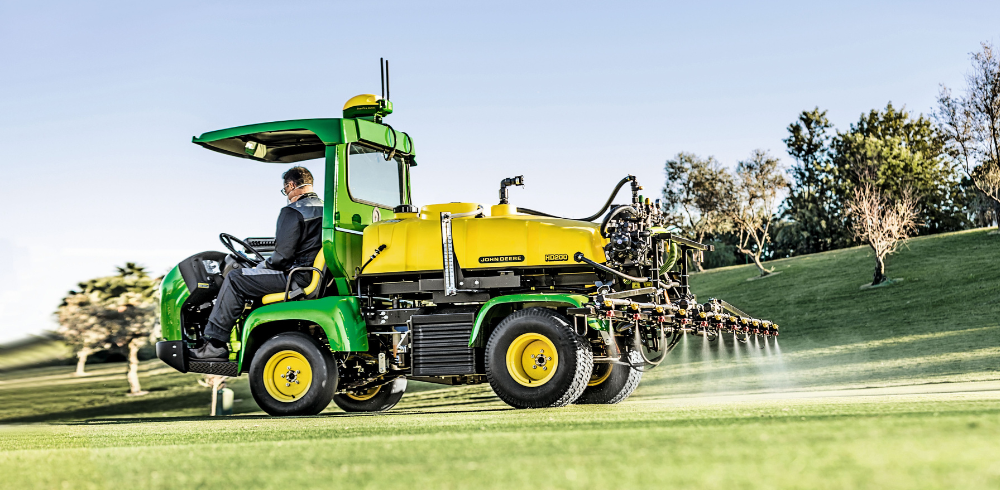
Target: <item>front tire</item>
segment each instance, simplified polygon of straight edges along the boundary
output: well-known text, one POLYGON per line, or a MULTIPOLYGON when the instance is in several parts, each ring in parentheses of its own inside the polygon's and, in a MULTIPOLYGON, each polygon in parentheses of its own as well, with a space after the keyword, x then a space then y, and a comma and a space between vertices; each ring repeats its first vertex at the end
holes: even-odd
POLYGON ((491 335, 486 348, 486 373, 492 388, 499 398, 515 408, 536 408, 565 406, 576 400, 585 389, 593 369, 593 354, 586 339, 577 334, 566 317, 553 310, 545 308, 528 308, 514 313, 504 319, 491 335))
POLYGON ((254 355, 250 370, 250 387, 253 398, 266 413, 277 416, 306 415, 315 415, 327 407, 336 389, 338 374, 336 364, 331 353, 311 337, 299 332, 285 332, 277 335, 266 341, 254 355))
POLYGON ((593 372, 585 390, 575 403, 580 404, 616 404, 627 398, 636 388, 641 380, 643 372, 631 366, 643 366, 643 361, 638 352, 630 349, 626 351, 625 357, 630 365, 603 363, 595 364, 593 372))
POLYGON ((334 395, 333 400, 336 405, 347 412, 379 412, 391 410, 400 400, 404 394, 407 384, 406 378, 400 377, 386 384, 363 391, 352 391, 334 395))

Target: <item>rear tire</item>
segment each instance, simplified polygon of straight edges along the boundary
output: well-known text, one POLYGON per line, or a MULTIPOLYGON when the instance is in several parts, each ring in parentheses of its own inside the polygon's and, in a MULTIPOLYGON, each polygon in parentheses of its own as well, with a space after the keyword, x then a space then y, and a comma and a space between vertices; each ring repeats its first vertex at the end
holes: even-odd
POLYGON ((306 415, 315 415, 327 407, 336 389, 338 374, 336 364, 330 351, 324 348, 313 338, 299 332, 288 332, 278 334, 266 341, 254 355, 250 370, 250 387, 253 398, 266 413, 277 416, 306 415))
POLYGON ((347 412, 379 412, 391 410, 400 400, 405 392, 407 384, 406 378, 400 377, 388 383, 363 392, 350 392, 334 395, 333 400, 336 405, 347 412))
POLYGON ((486 349, 485 367, 488 379, 494 391, 501 400, 516 408, 564 407, 576 400, 585 389, 593 369, 593 354, 587 340, 576 333, 567 318, 555 311, 545 308, 529 308, 515 312, 505 318, 490 336, 486 349))
POLYGON ((624 357, 630 366, 606 363, 595 364, 593 372, 585 390, 575 403, 580 404, 616 404, 627 398, 636 388, 641 380, 643 372, 631 366, 643 366, 643 361, 639 353, 629 349, 624 357))

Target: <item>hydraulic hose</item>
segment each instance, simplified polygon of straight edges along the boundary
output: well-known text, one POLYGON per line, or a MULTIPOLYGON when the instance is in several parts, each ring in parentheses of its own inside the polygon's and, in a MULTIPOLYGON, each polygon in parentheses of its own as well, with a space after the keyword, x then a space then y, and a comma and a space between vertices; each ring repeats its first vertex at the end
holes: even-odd
POLYGON ((607 228, 611 220, 612 220, 619 214, 626 212, 634 212, 634 207, 626 205, 620 205, 622 206, 617 206, 604 218, 600 227, 600 232, 603 238, 609 238, 609 235, 607 233, 607 228))
POLYGON ((590 216, 583 218, 566 218, 526 208, 517 208, 518 212, 531 215, 562 219, 566 219, 580 221, 592 221, 602 215, 610 206, 613 200, 623 185, 628 182, 636 180, 635 176, 630 175, 621 180, 615 187, 608 199, 601 209, 596 213, 590 216))
POLYGON ((638 324, 634 328, 633 347, 640 355, 643 361, 648 365, 652 367, 658 366, 666 357, 670 350, 666 348, 666 339, 662 328, 660 331, 659 343, 665 347, 661 355, 657 359, 653 360, 650 359, 643 353, 638 324))
POLYGON ((663 346, 662 353, 659 357, 654 360, 649 359, 642 350, 642 345, 639 337, 638 328, 635 326, 635 334, 633 340, 633 347, 640 355, 643 361, 642 365, 629 363, 631 368, 644 372, 649 368, 657 367, 666 357, 678 343, 683 333, 675 332, 671 338, 669 344, 666 344, 666 338, 661 329, 660 336, 660 341, 663 346))
POLYGON ((582 252, 577 252, 574 256, 574 260, 578 262, 584 262, 600 270, 611 273, 634 282, 648 282, 650 278, 644 277, 637 277, 631 276, 586 258, 582 252))

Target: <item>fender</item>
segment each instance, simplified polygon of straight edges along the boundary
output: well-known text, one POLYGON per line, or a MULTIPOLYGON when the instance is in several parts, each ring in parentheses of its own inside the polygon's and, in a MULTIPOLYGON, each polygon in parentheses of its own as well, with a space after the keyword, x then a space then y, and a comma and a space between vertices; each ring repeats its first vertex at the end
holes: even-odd
MULTIPOLYGON (((318 299, 276 303, 261 307, 253 311, 244 323, 240 347, 245 347, 253 329, 270 322, 294 320, 318 324, 324 331, 330 344, 330 349, 335 352, 350 352, 365 351, 369 349, 366 324, 361 314, 358 298, 353 296, 331 296, 318 299)), ((240 348, 238 364, 241 373, 246 348, 240 348)))
MULTIPOLYGON (((469 341, 469 347, 482 346, 483 342, 479 334, 482 324, 487 320, 493 318, 496 306, 504 304, 517 303, 545 303, 549 305, 561 305, 579 307, 588 302, 588 298, 584 295, 570 294, 555 294, 535 293, 533 294, 515 294, 497 297, 486 302, 477 314, 469 341)), ((590 328, 595 328, 592 323, 590 328)))

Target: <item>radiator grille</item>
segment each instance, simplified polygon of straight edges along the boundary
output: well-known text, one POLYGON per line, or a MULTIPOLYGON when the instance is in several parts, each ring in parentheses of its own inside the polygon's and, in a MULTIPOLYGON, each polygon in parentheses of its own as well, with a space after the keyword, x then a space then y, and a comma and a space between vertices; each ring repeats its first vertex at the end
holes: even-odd
POLYGON ((473 325, 474 315, 470 313, 455 313, 455 314, 421 315, 412 317, 412 332, 413 338, 412 363, 414 376, 441 376, 473 374, 477 373, 477 349, 467 347, 473 325))

